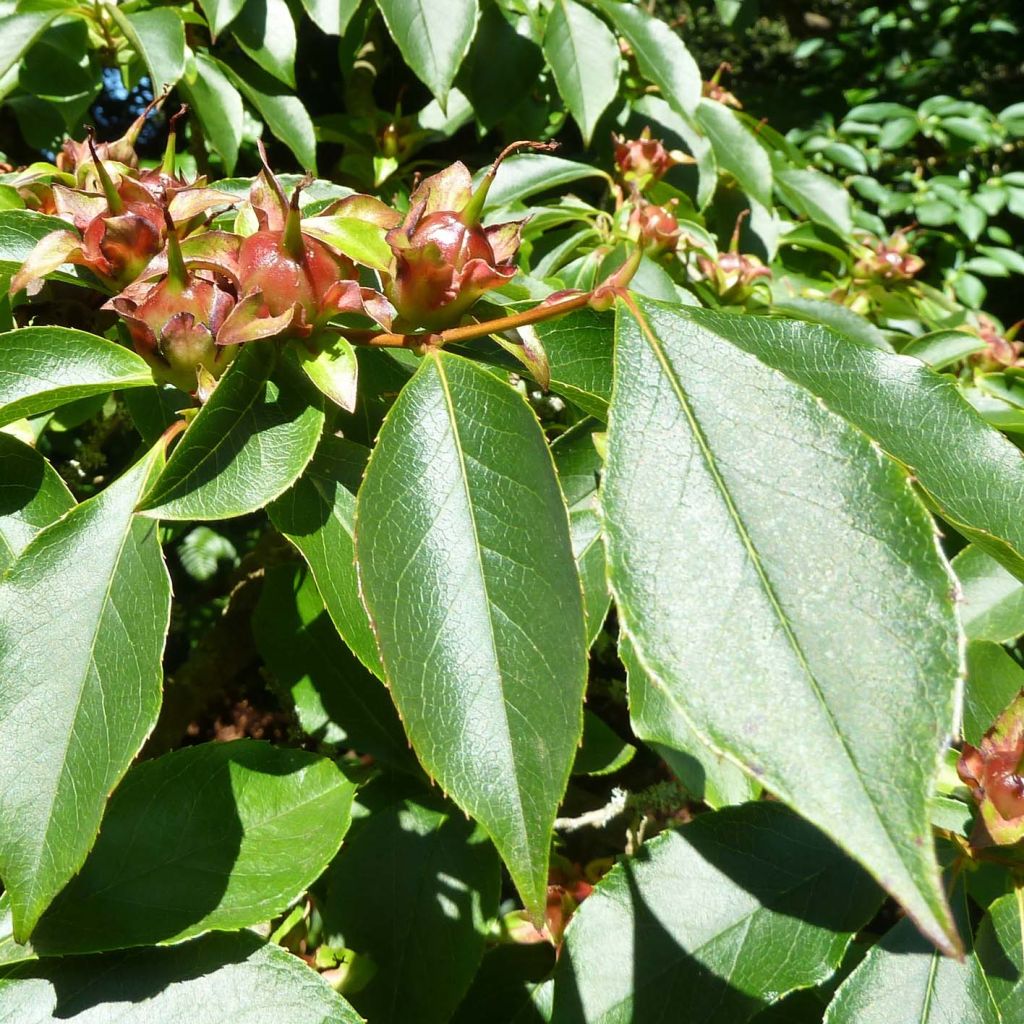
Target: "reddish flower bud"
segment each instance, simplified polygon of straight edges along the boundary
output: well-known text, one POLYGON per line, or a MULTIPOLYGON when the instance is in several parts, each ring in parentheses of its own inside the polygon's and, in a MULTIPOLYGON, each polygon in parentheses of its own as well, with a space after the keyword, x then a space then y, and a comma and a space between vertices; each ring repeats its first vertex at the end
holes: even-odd
POLYGON ((615 164, 623 180, 627 182, 634 182, 642 189, 659 180, 674 166, 688 160, 682 153, 668 151, 661 140, 651 138, 650 127, 644 127, 639 139, 628 140, 613 133, 614 153, 615 164))
MULTIPOLYGON (((631 233, 635 233, 636 238, 647 253, 651 255, 674 251, 683 235, 682 229, 670 209, 640 200, 635 207, 630 219, 631 233)), ((668 207, 674 207, 678 200, 673 200, 668 207)))
POLYGON ((887 241, 875 240, 874 248, 867 248, 852 270, 854 280, 900 283, 913 279, 924 267, 924 260, 910 251, 910 243, 904 230, 897 230, 887 241))

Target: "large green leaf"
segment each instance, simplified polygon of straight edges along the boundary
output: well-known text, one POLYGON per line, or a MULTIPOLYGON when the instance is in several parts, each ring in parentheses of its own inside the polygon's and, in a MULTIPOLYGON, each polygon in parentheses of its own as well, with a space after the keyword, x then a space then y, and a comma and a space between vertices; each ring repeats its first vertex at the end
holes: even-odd
POLYGON ((351 19, 360 6, 361 0, 302 0, 302 4, 310 18, 324 33, 338 36, 343 35, 351 19))
POLYGON ((682 114, 693 115, 702 96, 702 78, 699 67, 680 37, 666 22, 648 13, 640 6, 616 0, 598 0, 598 7, 606 13, 633 50, 643 74, 659 88, 664 99, 682 114))
POLYGON ((967 639, 1007 643, 1024 634, 1024 584, 979 546, 970 544, 953 559, 952 565, 961 585, 961 619, 967 639))
POLYGON ((869 950, 866 958, 840 987, 825 1016, 826 1024, 977 1024, 999 1024, 1014 1018, 1001 1018, 978 959, 972 951, 961 961, 944 956, 929 946, 915 930, 911 922, 905 920, 900 922, 869 950))
POLYGON ((617 95, 620 69, 620 53, 616 37, 602 20, 575 0, 556 0, 549 15, 543 42, 543 51, 554 75, 559 91, 588 145, 599 119, 617 95))
MULTIPOLYGON (((537 194, 572 182, 594 177, 608 178, 606 172, 594 166, 540 153, 523 153, 511 156, 501 164, 488 194, 486 207, 490 209, 521 202, 537 194)), ((486 172, 482 170, 475 178, 477 184, 486 172)))
POLYGON ((598 486, 603 464, 593 438, 594 421, 584 421, 579 425, 560 437, 552 448, 560 483, 568 505, 573 552, 582 584, 588 627, 588 641, 592 645, 602 628, 611 603, 606 578, 604 545, 602 537, 597 497, 598 486))
POLYGON ((155 523, 131 514, 163 451, 160 445, 102 493, 75 507, 31 541, 0 583, 0 816, 7 823, 0 835, 0 874, 12 902, 15 937, 23 942, 46 907, 80 867, 94 841, 109 792, 121 778, 155 722, 160 705, 162 677, 161 659, 170 613, 170 583, 162 557, 155 523))
POLYGON ((418 769, 389 694, 379 679, 369 673, 340 639, 310 572, 303 566, 283 565, 268 571, 253 618, 253 631, 260 654, 273 675, 275 687, 294 709, 302 730, 328 749, 353 750, 372 755, 375 760, 406 771, 418 769))
POLYGON ((1018 514, 1024 500, 1024 462, 1019 449, 968 405, 951 377, 935 373, 915 359, 884 352, 864 342, 820 327, 780 320, 689 310, 683 315, 712 334, 721 335, 821 398, 829 408, 850 421, 879 443, 886 452, 905 465, 943 517, 1018 576, 1024 579, 1024 519, 1018 514))
POLYGON ((377 971, 368 984, 350 997, 356 1009, 374 1024, 445 1024, 471 982, 482 955, 488 924, 497 911, 500 891, 500 860, 480 829, 435 795, 408 793, 384 780, 359 796, 368 813, 329 870, 327 896, 321 907, 326 938, 332 946, 347 948, 370 958, 377 971))
POLYGON ((302 373, 287 358, 278 362, 275 345, 257 342, 245 345, 224 375, 213 394, 193 420, 172 453, 162 473, 139 506, 150 517, 165 519, 220 519, 238 516, 257 510, 286 490, 304 470, 316 448, 324 423, 321 395, 305 383, 302 373))
POLYGON ((295 25, 287 3, 283 0, 247 0, 240 14, 232 23, 232 33, 242 50, 267 72, 293 89, 295 88, 295 60, 297 41, 295 25))
POLYGON ((1020 908, 1016 894, 1009 894, 993 902, 978 928, 975 951, 984 972, 987 983, 1005 1024, 1011 1024, 1024 1019, 1024 945, 1022 939, 1020 908))
POLYGON ((666 690, 657 683, 641 666, 627 637, 619 635, 619 655, 626 669, 631 726, 637 737, 654 749, 668 764, 687 790, 697 799, 716 809, 757 799, 760 789, 757 782, 721 753, 712 749, 697 733, 666 690))
POLYGON ((362 594, 377 636, 385 676, 410 738, 425 769, 490 833, 529 909, 540 914, 545 902, 550 833, 581 734, 583 689, 586 676, 586 636, 581 591, 573 557, 566 509, 540 425, 521 396, 486 370, 458 356, 440 353, 425 358, 387 416, 358 495, 355 538, 362 594))
POLYGON ((254 1024, 361 1024, 361 1019, 346 1002, 299 959, 276 945, 268 945, 253 933, 209 935, 175 946, 99 956, 76 957, 21 965, 0 978, 0 1018, 19 1024, 58 1024, 73 1019, 76 1024, 222 1024, 229 1021, 254 1024))
POLYGON ((144 63, 152 81, 152 87, 155 95, 176 84, 183 74, 185 67, 185 39, 184 26, 180 16, 172 7, 162 7, 128 13, 123 12, 116 4, 109 8, 110 14, 144 63))
POLYGON ((775 173, 775 185, 780 197, 794 211, 805 215, 813 222, 823 225, 842 237, 848 236, 853 229, 851 196, 846 188, 836 180, 817 170, 787 167, 775 173))
POLYGON ((479 12, 478 0, 376 0, 389 31, 409 67, 444 107, 453 81, 468 51, 475 33, 479 12))
POLYGON ((299 550, 309 565, 328 612, 342 638, 367 669, 379 677, 383 677, 377 645, 360 597, 355 565, 354 532, 355 497, 369 453, 363 446, 328 435, 323 439, 310 466, 297 483, 267 509, 272 522, 299 550))
POLYGON ((554 978, 554 1001, 550 1024, 658 1024, 685 1020, 687 1024, 740 1024, 789 991, 825 981, 839 964, 852 936, 876 911, 882 895, 868 877, 812 826, 778 804, 756 803, 702 815, 684 828, 667 832, 644 845, 638 856, 621 861, 580 907, 570 924, 554 978))
POLYGON ((584 308, 553 320, 538 324, 535 329, 548 357, 552 389, 563 395, 585 411, 602 420, 606 419, 612 384, 613 317, 584 308))
POLYGON ((204 54, 198 53, 195 60, 195 77, 193 81, 179 84, 179 88, 183 88, 202 126, 205 136, 222 161, 227 174, 234 172, 242 135, 244 111, 242 100, 238 91, 218 65, 204 54))
POLYGON ((959 665, 958 631, 950 575, 938 550, 933 523, 901 471, 860 433, 801 388, 677 308, 638 298, 635 313, 620 305, 603 498, 610 582, 623 630, 645 669, 709 746, 730 756, 853 855, 906 907, 926 934, 949 951, 957 942, 934 855, 927 811, 943 742, 951 728, 959 665))
POLYGON ((73 329, 53 326, 23 328, 0 335, 0 426, 80 399, 120 389, 153 385, 152 374, 147 364, 131 351, 97 336, 73 329))
POLYGON ((53 21, 63 13, 59 6, 54 8, 6 14, 0 21, 0 77, 4 76, 13 68, 53 21))
POLYGON ((713 100, 700 100, 696 114, 697 120, 711 140, 719 166, 733 175, 743 190, 764 207, 770 207, 772 203, 772 168, 768 154, 747 127, 730 108, 713 100))
POLYGON ((11 565, 37 533, 60 517, 75 505, 75 501, 64 482, 43 456, 32 448, 8 434, 0 432, 0 479, 3 483, 0 493, 0 576, 11 565))
POLYGON ((244 740, 187 747, 134 767, 112 796, 97 842, 81 870, 44 913, 32 934, 32 948, 39 955, 95 952, 181 940, 211 930, 235 930, 260 923, 282 912, 321 874, 338 849, 348 827, 355 787, 332 761, 307 752, 244 740))

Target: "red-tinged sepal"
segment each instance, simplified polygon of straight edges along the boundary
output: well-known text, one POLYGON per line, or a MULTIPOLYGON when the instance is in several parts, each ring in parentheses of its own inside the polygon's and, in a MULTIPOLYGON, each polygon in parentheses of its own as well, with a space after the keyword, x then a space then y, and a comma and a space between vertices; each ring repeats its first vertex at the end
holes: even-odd
POLYGON ((38 242, 22 265, 12 278, 9 287, 9 293, 13 294, 32 285, 41 280, 64 264, 82 262, 82 240, 76 232, 69 230, 57 230, 45 236, 38 242))
POLYGON ((82 241, 84 264, 101 277, 115 284, 124 284, 134 280, 146 267, 154 255, 160 251, 164 242, 162 227, 153 217, 133 211, 128 211, 120 215, 95 218, 84 231, 82 241))
POLYGON ((245 296, 234 308, 217 334, 216 344, 227 347, 302 332, 302 311, 298 303, 277 315, 269 315, 263 295, 258 291, 245 296))
POLYGON ((230 207, 238 201, 236 197, 224 191, 206 187, 190 187, 175 191, 171 197, 167 206, 169 212, 176 223, 183 224, 200 214, 204 214, 217 207, 230 207))
POLYGON ((53 186, 54 214, 71 223, 81 231, 85 230, 92 221, 108 212, 107 200, 102 194, 70 189, 58 184, 53 186))

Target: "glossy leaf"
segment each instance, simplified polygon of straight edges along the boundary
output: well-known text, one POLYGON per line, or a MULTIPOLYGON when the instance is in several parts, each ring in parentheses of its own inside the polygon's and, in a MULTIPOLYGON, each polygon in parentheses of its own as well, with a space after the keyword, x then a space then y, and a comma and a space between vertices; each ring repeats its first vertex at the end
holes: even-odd
POLYGON ((775 174, 775 184, 782 200, 796 212, 807 216, 810 220, 831 230, 841 237, 849 236, 853 231, 852 208, 850 194, 844 186, 827 175, 815 170, 786 167, 775 174))
MULTIPOLYGON (((490 209, 521 202, 535 195, 566 184, 595 177, 609 178, 605 171, 593 166, 558 157, 535 153, 526 153, 511 156, 501 164, 487 198, 487 208, 490 209)), ((475 179, 478 184, 485 172, 481 172, 475 179)))
POLYGON ((215 61, 200 53, 196 55, 196 78, 191 82, 182 84, 209 143, 222 160, 226 171, 230 176, 234 171, 241 142, 244 111, 241 95, 215 61))
POLYGON ((150 76, 155 95, 176 84, 183 74, 185 67, 185 35, 182 20, 172 7, 162 7, 126 13, 113 4, 109 9, 111 16, 141 58, 150 76))
MULTIPOLYGON (((67 223, 59 218, 21 209, 0 210, 0 274, 10 277, 19 269, 40 240, 55 230, 67 230, 67 223)), ((56 279, 78 282, 73 275, 58 271, 48 276, 56 279)))
POLYGON ((624 740, 595 713, 587 709, 584 713, 584 728, 580 747, 575 758, 572 771, 573 775, 601 776, 615 773, 630 762, 636 754, 636 748, 624 740))
POLYGON ((489 831, 529 909, 538 914, 545 904, 550 833, 580 736, 586 664, 585 624, 580 586, 573 558, 566 510, 543 434, 533 414, 520 395, 485 370, 457 356, 440 353, 425 359, 387 416, 358 495, 355 537, 362 595, 377 637, 385 676, 409 736, 424 767, 450 796, 489 831))
POLYGON ((839 989, 825 1016, 825 1024, 955 1024, 999 1024, 1001 1019, 977 957, 971 952, 961 961, 940 955, 918 934, 909 920, 902 920, 871 949, 866 957, 839 989))
POLYGON ((77 957, 23 965, 0 976, 0 1018, 24 1024, 55 1024, 73 1018, 77 1024, 213 1024, 243 1020, 248 1024, 282 1024, 282 1010, 286 1010, 288 1024, 361 1024, 361 1019, 348 1004, 296 956, 249 933, 208 936, 175 946, 99 956, 77 957))
POLYGON ((1003 896, 992 903, 978 928, 975 952, 983 970, 987 984, 1005 1024, 1024 1018, 1024 948, 1022 938, 1019 902, 1015 894, 1003 896))
POLYGON ((376 0, 389 32, 409 67, 444 107, 455 76, 467 53, 475 33, 479 13, 478 0, 376 0))
POLYGON ((619 655, 626 669, 631 726, 637 736, 663 758, 687 790, 695 797, 715 809, 756 799, 761 791, 757 782, 721 753, 713 749, 700 737, 675 701, 641 666, 627 638, 619 635, 619 655))
POLYGON ((677 1020, 684 1004, 686 1024, 741 1024, 789 991, 825 981, 840 962, 853 934, 873 916, 882 895, 868 877, 813 827, 778 804, 759 803, 702 815, 681 829, 668 831, 643 845, 638 856, 622 860, 583 903, 570 923, 554 978, 552 1024, 623 1024, 677 1020))
POLYGON ((345 338, 336 335, 318 338, 316 342, 318 350, 312 353, 305 349, 299 349, 299 365, 315 387, 336 405, 352 413, 356 407, 358 364, 354 348, 345 338))
POLYGON ((155 523, 131 514, 162 453, 160 445, 99 495, 79 505, 35 537, 0 582, 0 773, 0 814, 9 826, 0 833, 0 874, 12 900, 15 938, 23 942, 48 904, 80 867, 96 836, 108 794, 127 769, 156 720, 161 698, 161 660, 170 611, 170 583, 162 557, 155 523))
POLYGON ((329 436, 323 439, 310 466, 297 483, 268 509, 272 522, 299 550, 307 562, 332 620, 341 637, 366 668, 379 677, 384 677, 377 646, 367 615, 360 598, 355 564, 354 531, 355 497, 369 453, 361 446, 345 440, 329 436))
POLYGON ((611 603, 606 579, 604 546, 601 528, 597 494, 603 463, 593 439, 592 429, 595 424, 585 422, 559 438, 552 448, 560 483, 568 505, 573 552, 583 589, 588 628, 588 642, 592 645, 602 628, 611 603))
POLYGON ((0 335, 0 426, 89 396, 104 394, 117 389, 151 386, 153 382, 151 371, 146 363, 131 351, 97 336, 73 329, 53 326, 23 328, 0 335))
POLYGON ((215 38, 240 14, 247 0, 199 0, 200 5, 208 20, 212 36, 215 38))
POLYGON ((636 56, 641 72, 658 87, 665 100, 682 114, 693 115, 702 96, 702 78, 699 67, 680 37, 664 20, 647 13, 641 6, 616 0, 598 0, 598 6, 611 20, 614 26, 625 39, 636 56))
POLYGON ((902 354, 919 359, 933 369, 939 370, 962 360, 974 353, 984 350, 987 344, 977 335, 954 330, 939 330, 916 338, 902 349, 902 354))
POLYGON ((300 475, 316 449, 324 421, 321 396, 304 384, 302 375, 287 359, 279 362, 273 345, 257 342, 244 346, 177 444, 159 478, 145 496, 139 508, 151 517, 165 519, 225 519, 253 512, 282 493, 300 475))
POLYGON ((971 544, 954 558, 952 564, 961 586, 960 616, 967 639, 1007 643, 1024 634, 1024 584, 981 548, 971 544))
POLYGON ((934 526, 902 473, 861 434, 798 386, 702 325, 686 310, 636 299, 638 315, 620 306, 615 353, 616 389, 612 401, 602 498, 610 579, 621 629, 634 645, 639 661, 708 744, 734 759, 854 856, 906 907, 929 938, 951 951, 958 945, 931 844, 927 809, 944 739, 951 727, 959 664, 958 633, 949 575, 937 548, 934 526))
POLYGON ((294 710, 302 730, 326 749, 358 751, 399 770, 416 772, 417 766, 388 692, 379 679, 369 673, 340 639, 309 571, 304 567, 285 565, 268 571, 253 618, 253 631, 259 653, 272 674, 275 689, 294 710))
POLYGON ((239 15, 232 23, 232 33, 242 50, 263 69, 285 84, 295 88, 295 59, 297 42, 295 26, 286 0, 247 0, 239 15))
POLYGON ((44 457, 32 448, 8 434, 0 432, 0 480, 4 481, 0 500, 0 577, 15 560, 38 532, 55 521, 72 508, 75 502, 65 483, 44 457))
POLYGON ((771 162, 763 147, 733 110, 716 101, 704 99, 699 103, 696 116, 699 123, 711 140, 720 168, 729 172, 747 194, 763 206, 770 207, 772 203, 772 188, 773 180, 771 162))
POLYGON ((235 930, 260 923, 282 912, 322 873, 338 849, 349 824, 355 787, 332 761, 307 752, 242 740, 186 747, 132 768, 112 797, 97 841, 81 870, 42 916, 32 936, 33 949, 40 955, 95 952, 185 939, 210 930, 235 930))
POLYGON ((6 75, 19 61, 48 27, 63 11, 58 7, 5 14, 3 21, 3 30, 0 34, 0 77, 6 75))
POLYGON ((585 144, 589 145, 599 119, 617 95, 620 70, 620 53, 616 37, 600 18, 575 0, 556 0, 549 15, 543 42, 543 51, 554 76, 560 93, 582 133, 585 144))
POLYGON ((311 19, 323 32, 329 35, 343 35, 351 19, 359 8, 361 0, 302 0, 303 6, 311 19))
POLYGON ((584 309, 535 326, 536 331, 549 362, 552 389, 567 398, 586 412, 602 420, 606 419, 612 384, 613 319, 610 315, 584 309))
POLYGON ((991 728, 1000 714, 1024 688, 1024 670, 1001 645, 983 641, 973 641, 967 645, 967 678, 964 697, 963 720, 963 739, 978 747, 985 732, 991 728))
POLYGON ((384 780, 359 796, 369 812, 332 865, 322 912, 328 942, 370 958, 377 970, 366 986, 350 996, 356 1009, 369 1020, 383 1024, 445 1024, 471 982, 482 955, 488 923, 497 912, 500 889, 500 861, 481 829, 434 795, 404 792, 384 780))

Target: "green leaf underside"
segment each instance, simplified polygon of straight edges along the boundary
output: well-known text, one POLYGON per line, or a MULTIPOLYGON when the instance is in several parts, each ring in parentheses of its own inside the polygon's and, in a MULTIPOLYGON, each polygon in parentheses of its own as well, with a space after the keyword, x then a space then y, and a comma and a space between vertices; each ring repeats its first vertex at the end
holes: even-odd
POLYGON ((825 981, 841 961, 852 934, 872 917, 883 896, 869 877, 814 828, 779 804, 755 803, 702 815, 681 829, 669 831, 644 844, 638 856, 622 860, 583 903, 570 924, 554 979, 552 1024, 676 1024, 741 1024, 789 991, 825 981))
POLYGON ((8 825, 0 834, 0 875, 11 898, 17 939, 24 940, 47 905, 79 868, 94 840, 107 798, 154 725, 161 701, 162 653, 170 615, 170 581, 164 566, 155 523, 131 514, 163 450, 159 446, 99 495, 79 505, 36 536, 0 583, 0 787, 0 815, 8 825))
POLYGON ((172 453, 162 473, 144 499, 140 510, 155 518, 176 520, 232 518, 257 510, 286 490, 304 469, 314 453, 324 422, 321 396, 309 387, 304 387, 302 372, 287 359, 279 362, 273 345, 258 342, 246 344, 225 373, 213 394, 193 420, 172 453))
POLYGON ((323 914, 325 934, 332 945, 348 947, 370 956, 378 971, 365 988, 351 996, 355 1008, 374 1024, 445 1024, 471 982, 483 952, 487 922, 497 913, 500 890, 500 860, 480 829, 434 795, 404 796, 384 780, 359 798, 370 810, 331 867, 323 914))
POLYGON ((491 834, 529 910, 539 914, 545 903, 550 833, 581 734, 587 647, 581 589, 572 556, 567 513, 540 425, 520 395, 485 370, 460 357, 442 353, 424 360, 386 418, 357 499, 355 539, 362 595, 375 629, 387 681, 411 742, 426 770, 491 834))
POLYGON ((152 374, 147 364, 133 352, 97 336, 69 328, 47 326, 24 328, 0 335, 0 426, 79 399, 120 389, 153 385, 152 374))
POLYGON ((953 559, 952 565, 961 585, 961 619, 967 639, 1007 643, 1024 634, 1024 584, 978 545, 969 545, 953 559))
POLYGON ((258 650, 274 677, 276 688, 284 693, 284 699, 294 707, 302 731, 331 749, 350 749, 371 754, 377 760, 403 771, 419 771, 386 687, 357 660, 338 635, 311 574, 305 566, 278 566, 268 571, 253 618, 253 631, 258 650))
POLYGON ((235 930, 265 921, 284 911, 323 871, 337 851, 348 826, 355 787, 332 761, 310 753, 247 740, 187 747, 133 768, 113 795, 98 839, 83 867, 42 917, 32 936, 32 947, 40 955, 94 952, 180 940, 211 930, 235 930))
POLYGON ((1000 1016, 978 959, 972 951, 960 962, 937 952, 917 933, 909 920, 902 920, 871 949, 865 959, 840 987, 825 1016, 825 1024, 976 1024, 995 1024, 1015 1018, 1000 1016))
POLYGON ((697 798, 714 808, 743 803, 757 798, 761 788, 757 782, 721 753, 714 750, 700 737, 665 689, 658 685, 639 663, 628 639, 619 635, 619 655, 626 669, 631 724, 636 735, 661 755, 686 788, 697 798))
POLYGON ((294 486, 267 508, 271 521, 299 550, 307 562, 331 618, 341 637, 366 668, 382 679, 383 674, 376 642, 360 597, 355 562, 354 534, 355 497, 369 454, 366 447, 329 435, 323 439, 308 470, 294 486))
POLYGON ((40 529, 49 525, 74 506, 75 501, 64 482, 43 456, 27 445, 10 435, 0 432, 0 476, 3 492, 0 502, 0 576, 12 564, 40 529))
POLYGON ((644 668, 711 747, 729 755, 857 858, 908 910, 929 938, 951 951, 957 937, 939 879, 928 820, 928 803, 942 743, 950 728, 959 668, 957 628, 948 574, 937 549, 933 525, 901 473, 864 437, 807 393, 681 311, 649 300, 638 300, 639 320, 623 305, 619 311, 615 355, 616 388, 612 401, 603 496, 609 576, 621 623, 644 668))
POLYGON ((0 1019, 26 1024, 55 1024, 73 1018, 76 1024, 215 1024, 241 1020, 252 1024, 362 1024, 356 1012, 315 973, 292 954, 249 933, 205 936, 176 946, 21 965, 0 978, 0 1019))
POLYGON ((1018 576, 1024 579, 1024 520, 1018 512, 1024 503, 1024 460, 1019 449, 966 403, 952 378, 932 371, 913 358, 891 354, 826 329, 788 321, 693 310, 686 315, 712 333, 723 333, 735 344, 821 398, 829 408, 861 429, 908 469, 944 518, 1018 576))

